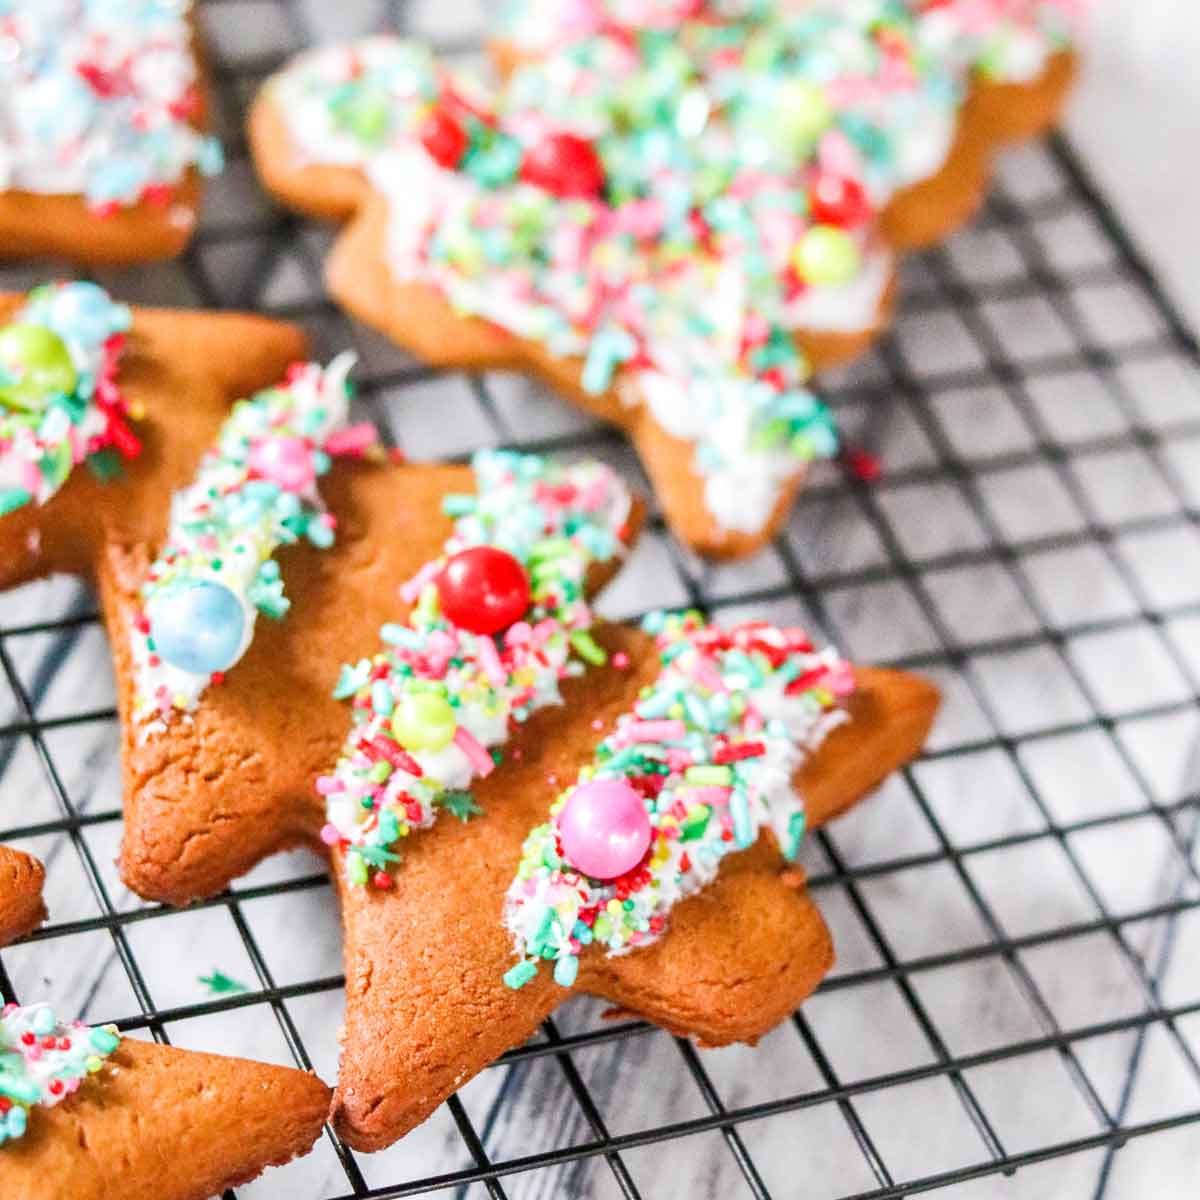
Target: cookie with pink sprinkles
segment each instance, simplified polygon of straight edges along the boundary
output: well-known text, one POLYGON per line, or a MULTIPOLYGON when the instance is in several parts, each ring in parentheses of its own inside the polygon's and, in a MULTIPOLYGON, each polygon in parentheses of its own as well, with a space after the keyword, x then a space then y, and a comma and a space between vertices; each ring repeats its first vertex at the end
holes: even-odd
POLYGON ((385 36, 306 52, 268 81, 251 111, 249 133, 261 179, 287 206, 348 225, 326 264, 329 289, 342 306, 438 367, 525 369, 583 408, 626 430, 640 452, 672 529, 697 550, 720 558, 750 554, 780 528, 812 462, 838 452, 832 420, 808 386, 813 371, 857 356, 887 324, 895 301, 896 252, 943 238, 979 207, 997 148, 1052 125, 1072 78, 1078 5, 1071 0, 875 0, 805 5, 547 0, 520 6, 498 29, 503 78, 481 81, 441 64, 421 45, 385 36))
POLYGON ((395 664, 412 663, 415 677, 385 675, 393 692, 439 697, 432 710, 393 722, 394 744, 360 759, 363 729, 380 729, 369 714, 392 702, 365 685, 343 755, 325 788, 345 937, 347 1004, 334 1118, 339 1133, 355 1148, 374 1151, 394 1142, 491 1061, 535 1035, 542 1020, 569 996, 584 992, 707 1045, 755 1040, 788 1016, 815 988, 833 963, 831 938, 794 862, 805 834, 845 810, 920 751, 937 707, 936 689, 911 674, 852 666, 799 631, 754 622, 724 630, 694 615, 652 617, 644 631, 599 623, 590 629, 593 660, 558 683, 561 700, 511 724, 507 737, 470 765, 445 754, 455 744, 445 700, 459 729, 475 721, 467 703, 453 704, 460 682, 455 670, 399 654, 395 664), (426 788, 446 798, 426 807, 426 788))
MULTIPOLYGON (((499 728, 555 701, 557 685, 593 657, 588 599, 618 569, 642 522, 643 507, 607 466, 497 453, 479 455, 472 466, 415 465, 382 453, 373 427, 353 419, 348 355, 323 365, 306 361, 304 336, 290 326, 245 316, 125 309, 92 284, 50 285, 0 309, 0 399, 16 398, 0 410, 0 481, 12 481, 0 520, 0 588, 61 571, 94 580, 112 650, 121 728, 125 824, 120 863, 125 883, 145 897, 180 904, 213 894, 274 851, 304 843, 324 850, 325 803, 314 790, 346 738, 343 700, 386 663, 372 663, 382 631, 420 644, 423 661, 447 663, 463 683, 463 721, 439 756, 467 780, 484 770, 499 728), (427 622, 429 586, 479 588, 496 564, 541 607, 525 638, 498 650, 466 631, 454 638, 427 622)), ((360 772, 375 776, 389 767, 379 752, 402 753, 369 721, 341 781, 346 796, 358 797, 360 772)), ((436 806, 455 806, 456 790, 415 795, 410 820, 420 824, 436 806)), ((373 830, 346 818, 366 872, 380 853, 373 830)), ((396 709, 436 725, 436 696, 415 693, 396 709)))

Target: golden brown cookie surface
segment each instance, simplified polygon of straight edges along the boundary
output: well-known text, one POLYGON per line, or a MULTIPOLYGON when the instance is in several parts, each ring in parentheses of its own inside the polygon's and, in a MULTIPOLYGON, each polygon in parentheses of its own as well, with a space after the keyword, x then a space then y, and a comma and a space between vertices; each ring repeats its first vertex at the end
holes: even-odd
POLYGON ((6 1200, 205 1200, 229 1187, 249 1182, 269 1166, 280 1165, 309 1151, 319 1135, 328 1111, 330 1091, 317 1077, 300 1071, 127 1039, 80 1091, 52 1109, 34 1108, 26 1135, 0 1149, 0 1175, 6 1200))
MULTIPOLYGON (((26 506, 0 519, 0 588, 59 570, 95 579, 113 652, 121 724, 126 826, 120 863, 125 882, 142 896, 180 904, 212 894, 276 849, 317 841, 323 818, 313 781, 335 761, 349 724, 348 708, 331 695, 341 665, 375 651, 381 626, 404 615, 397 589, 440 552, 453 524, 441 508, 444 495, 475 490, 470 467, 336 463, 321 491, 338 522, 337 539, 329 551, 302 545, 281 550, 279 559, 292 608, 284 621, 257 621, 253 643, 222 685, 208 689, 194 717, 174 721, 164 733, 141 737, 133 722, 134 678, 131 629, 140 612, 139 588, 163 538, 171 493, 191 481, 200 458, 213 442, 233 400, 276 382, 289 364, 307 353, 303 335, 291 326, 239 315, 137 310, 117 379, 130 402, 146 411, 135 427, 145 446, 120 480, 102 485, 82 468, 42 507, 26 506)), ((597 590, 620 565, 617 560, 595 567, 587 583, 597 590)), ((637 536, 644 510, 636 500, 626 529, 630 544, 637 536)), ((0 302, 0 321, 14 304, 0 302)))
MULTIPOLYGON (((515 954, 501 912, 527 833, 544 818, 553 796, 591 757, 599 732, 627 710, 660 667, 650 636, 619 626, 604 626, 596 636, 610 651, 625 650, 631 661, 626 671, 603 669, 564 686, 564 706, 542 711, 517 732, 503 766, 473 790, 484 814, 464 823, 445 818, 405 843, 392 890, 381 892, 346 886, 341 856, 334 854, 345 931, 347 1014, 334 1121, 354 1147, 379 1150, 425 1119, 447 1096, 504 1051, 527 1040, 568 993, 544 973, 516 992, 502 982, 515 954)), ((582 955, 575 990, 600 995, 669 1029, 714 1044, 756 1039, 806 999, 833 962, 829 935, 814 904, 784 867, 772 838, 764 837, 749 850, 727 859, 715 884, 675 907, 661 941, 614 959, 594 950, 582 955)), ((836 816, 920 750, 937 705, 937 693, 927 682, 899 672, 856 669, 859 689, 850 704, 852 720, 835 731, 802 771, 798 782, 813 826, 836 816)))
POLYGON ((42 864, 35 858, 9 847, 0 845, 0 947, 32 931, 46 918, 46 910, 41 896, 45 873, 42 864))

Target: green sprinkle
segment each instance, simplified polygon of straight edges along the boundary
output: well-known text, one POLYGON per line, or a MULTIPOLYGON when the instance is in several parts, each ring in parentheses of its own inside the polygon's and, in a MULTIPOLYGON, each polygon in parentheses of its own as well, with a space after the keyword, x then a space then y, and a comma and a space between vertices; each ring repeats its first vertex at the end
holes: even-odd
POLYGON ((685 780, 690 784, 701 786, 729 786, 733 781, 733 773, 730 767, 725 765, 690 766, 685 773, 685 780))
POLYGON ((18 488, 0 489, 0 516, 6 515, 32 500, 32 494, 24 489, 18 488))
MULTIPOLYGON (((210 975, 199 977, 199 982, 215 995, 228 995, 245 993, 250 990, 247 986, 228 976, 215 968, 210 975)), ((93 1037, 93 1046, 97 1045, 93 1037)))
POLYGON ((569 636, 570 643, 580 658, 593 665, 603 665, 607 660, 607 654, 595 641, 586 630, 579 629, 571 632, 569 636))
POLYGON ((518 990, 533 979, 537 973, 537 965, 535 961, 523 960, 511 968, 504 974, 503 979, 506 986, 513 990, 518 990))
POLYGON ((483 810, 475 801, 470 792, 459 790, 446 790, 437 799, 438 805, 463 822, 467 822, 474 816, 483 814, 483 810))

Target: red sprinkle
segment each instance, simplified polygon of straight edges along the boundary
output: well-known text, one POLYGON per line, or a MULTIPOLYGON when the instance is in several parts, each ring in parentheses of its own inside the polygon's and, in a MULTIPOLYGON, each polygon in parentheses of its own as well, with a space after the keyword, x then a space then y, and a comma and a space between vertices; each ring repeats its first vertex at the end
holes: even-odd
POLYGON ((882 466, 878 457, 862 449, 848 449, 844 454, 843 459, 847 467, 856 478, 865 482, 873 483, 879 479, 882 473, 882 466))
POLYGON ((732 744, 726 744, 719 747, 713 752, 713 761, 717 766, 760 756, 765 753, 765 744, 761 742, 743 742, 732 744))
POLYGON ((419 140, 436 163, 447 169, 454 169, 461 163, 469 145, 469 138, 461 123, 450 113, 440 108, 432 111, 420 128, 419 140))

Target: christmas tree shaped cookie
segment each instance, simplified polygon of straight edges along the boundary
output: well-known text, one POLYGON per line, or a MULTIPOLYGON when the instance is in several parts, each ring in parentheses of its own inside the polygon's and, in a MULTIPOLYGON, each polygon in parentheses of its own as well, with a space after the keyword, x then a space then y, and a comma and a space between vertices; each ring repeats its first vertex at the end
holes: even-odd
POLYGON ((677 1030, 715 1042, 757 1038, 808 995, 832 962, 828 934, 794 871, 783 873, 809 823, 818 824, 846 808, 919 751, 937 705, 935 689, 904 673, 852 668, 831 652, 818 652, 799 632, 752 624, 725 635, 694 618, 661 618, 658 637, 595 620, 580 581, 609 550, 629 504, 608 474, 585 465, 561 480, 543 481, 535 464, 519 456, 484 452, 477 456, 478 493, 445 500, 457 520, 443 547, 404 587, 412 612, 381 627, 378 651, 344 667, 336 691, 350 703, 350 728, 335 764, 317 780, 344 916, 347 1006, 336 1120, 356 1147, 379 1149, 420 1121, 470 1075, 527 1037, 570 988, 596 992, 677 1030), (570 821, 575 832, 596 842, 581 862, 598 877, 561 882, 570 851, 543 824, 556 794, 578 777, 585 806, 570 821), (554 959, 551 988, 536 970, 541 959, 554 959), (559 888, 581 894, 573 910, 559 888), (601 947, 639 952, 605 958, 601 947), (736 980, 734 1002, 721 992, 736 980))
MULTIPOLYGON (((380 628, 405 614, 399 588, 440 552, 457 518, 444 507, 446 496, 469 497, 482 485, 468 467, 400 465, 369 461, 374 434, 348 421, 342 364, 303 364, 304 338, 293 328, 249 317, 122 310, 90 285, 68 285, 7 303, 11 329, 40 328, 39 352, 74 362, 75 377, 38 382, 39 359, 14 353, 7 364, 12 384, 36 395, 34 432, 0 441, 0 479, 25 480, 0 523, 0 587, 60 570, 96 579, 113 654, 122 727, 125 828, 120 868, 127 883, 144 896, 180 903, 213 893, 275 849, 318 841, 324 819, 312 782, 335 757, 345 730, 343 708, 333 694, 342 662, 372 651, 380 628), (77 350, 76 308, 85 308, 114 362, 105 394, 123 421, 125 460, 75 428, 99 405, 93 377, 77 350), (42 427, 64 407, 67 432, 49 446, 42 427), (53 489, 29 490, 53 465, 53 489)), ((624 491, 624 518, 575 585, 593 591, 611 575, 640 525, 641 509, 624 491)), ((553 490, 569 482, 552 463, 532 459, 524 488, 553 490)))
POLYGON ((893 250, 929 242, 959 224, 979 204, 995 149, 1006 140, 1052 122, 1071 75, 1067 20, 1018 20, 1008 4, 920 5, 880 0, 862 5, 815 4, 795 13, 769 6, 652 5, 635 17, 597 3, 545 24, 562 32, 494 89, 484 89, 440 66, 423 47, 386 37, 305 53, 267 85, 251 112, 250 135, 261 176, 285 204, 349 224, 327 264, 330 291, 351 311, 430 363, 467 368, 519 367, 539 376, 580 406, 625 428, 641 453, 674 531, 701 552, 727 557, 751 552, 780 527, 811 460, 836 450, 829 416, 806 388, 811 370, 857 355, 887 320, 894 292, 893 250))
MULTIPOLYGON (((418 1123, 478 1070, 535 1033, 541 1020, 574 991, 601 996, 670 1030, 714 1045, 758 1038, 807 998, 833 962, 829 935, 795 868, 788 866, 804 833, 843 811, 920 751, 938 702, 933 687, 905 673, 850 667, 830 652, 817 652, 800 633, 753 624, 724 634, 693 618, 663 619, 658 636, 606 624, 593 627, 593 639, 607 661, 560 685, 565 704, 541 710, 511 732, 500 764, 469 783, 471 801, 482 811, 465 822, 449 817, 392 828, 386 856, 369 874, 355 868, 363 838, 341 823, 331 833, 345 932, 347 1007, 334 1123, 350 1144, 366 1150, 385 1147, 418 1123)), ((411 785, 402 764, 368 800, 385 817, 411 785)), ((331 823, 340 822, 343 809, 330 804, 331 823)))

